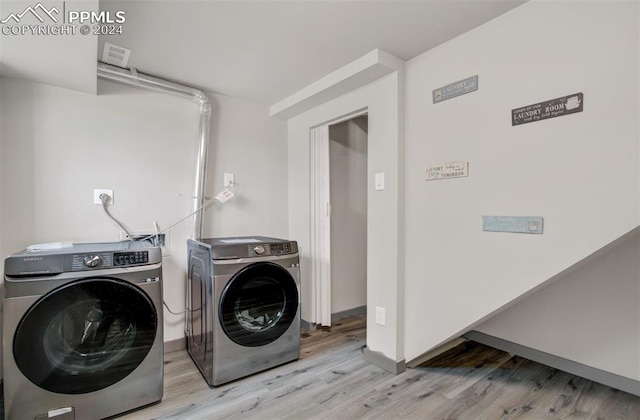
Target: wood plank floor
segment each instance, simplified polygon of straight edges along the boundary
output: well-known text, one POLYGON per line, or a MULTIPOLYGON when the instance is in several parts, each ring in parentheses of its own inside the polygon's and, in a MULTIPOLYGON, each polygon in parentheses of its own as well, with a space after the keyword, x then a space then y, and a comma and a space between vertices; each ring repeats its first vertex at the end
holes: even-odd
POLYGON ((416 368, 394 375, 363 361, 362 349, 365 345, 365 319, 354 317, 342 321, 330 328, 303 334, 300 360, 215 388, 209 388, 185 351, 173 352, 165 355, 165 394, 161 403, 120 416, 118 420, 131 419, 392 419, 398 418, 417 419, 610 419, 640 420, 640 398, 473 342, 466 342, 416 368))

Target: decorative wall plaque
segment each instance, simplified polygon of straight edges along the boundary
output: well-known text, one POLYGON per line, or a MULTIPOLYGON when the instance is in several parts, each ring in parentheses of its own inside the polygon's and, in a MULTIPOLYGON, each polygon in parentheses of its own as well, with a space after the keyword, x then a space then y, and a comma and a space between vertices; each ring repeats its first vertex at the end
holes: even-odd
POLYGON ((524 217, 526 216, 483 216, 483 231, 498 232, 524 233, 531 234, 543 234, 543 218, 536 216, 524 217))
POLYGON ((582 92, 523 107, 512 110, 512 126, 539 121, 546 119, 567 115, 574 113, 583 111, 583 94, 582 92))
POLYGON ((443 164, 431 166, 426 168, 426 179, 427 181, 453 178, 466 177, 468 176, 468 162, 464 161, 457 162, 451 162, 443 164))
POLYGON ((472 92, 478 90, 478 76, 476 75, 463 80, 458 81, 434 90, 432 92, 433 103, 435 104, 446 100, 472 92))

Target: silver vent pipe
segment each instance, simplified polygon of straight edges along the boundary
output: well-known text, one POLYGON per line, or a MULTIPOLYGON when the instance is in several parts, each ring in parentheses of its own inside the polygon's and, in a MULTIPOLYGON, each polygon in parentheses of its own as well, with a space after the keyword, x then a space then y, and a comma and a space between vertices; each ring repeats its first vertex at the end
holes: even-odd
POLYGON ((211 114, 211 105, 206 95, 200 90, 173 82, 165 80, 138 72, 134 69, 125 69, 98 61, 97 73, 98 77, 117 82, 137 87, 175 95, 191 100, 199 104, 200 110, 198 137, 198 148, 195 173, 193 205, 194 217, 193 239, 201 239, 203 235, 203 211, 198 211, 205 203, 205 187, 207 148, 209 141, 211 114))

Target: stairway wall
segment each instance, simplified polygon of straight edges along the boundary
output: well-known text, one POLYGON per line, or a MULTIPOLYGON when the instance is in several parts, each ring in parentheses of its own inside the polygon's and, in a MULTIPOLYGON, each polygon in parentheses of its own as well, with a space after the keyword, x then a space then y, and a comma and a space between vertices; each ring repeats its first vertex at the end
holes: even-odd
POLYGON ((640 229, 624 238, 553 281, 553 283, 478 326, 474 330, 514 343, 636 380, 640 379, 640 229))
POLYGON ((406 134, 405 353, 407 362, 472 328, 478 322, 639 225, 639 80, 638 3, 621 1, 553 2, 534 0, 406 63, 406 134), (584 93, 584 112, 512 127, 511 109, 575 93, 584 93), (482 215, 544 216, 544 233, 540 235, 482 232, 482 215), (473 75, 480 77, 478 91, 433 105, 432 90, 473 75), (425 167, 451 161, 469 161, 469 177, 426 182, 425 167))

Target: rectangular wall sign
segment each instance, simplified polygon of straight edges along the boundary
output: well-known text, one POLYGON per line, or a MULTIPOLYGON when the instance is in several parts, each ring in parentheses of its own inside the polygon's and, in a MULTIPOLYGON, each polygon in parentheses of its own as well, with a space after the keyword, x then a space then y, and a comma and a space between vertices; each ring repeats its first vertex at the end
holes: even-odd
POLYGON ((478 90, 478 76, 477 75, 455 82, 432 91, 433 102, 434 104, 459 96, 478 90))
POLYGON ((535 216, 528 217, 522 216, 483 216, 483 231, 498 232, 524 233, 533 234, 543 234, 543 218, 535 216))
POLYGON ((432 166, 426 168, 426 180, 436 180, 453 178, 466 177, 468 176, 468 162, 464 161, 457 162, 451 162, 443 164, 432 166))
POLYGON ((512 126, 523 124, 566 115, 583 111, 583 94, 582 92, 523 107, 512 110, 512 126))

